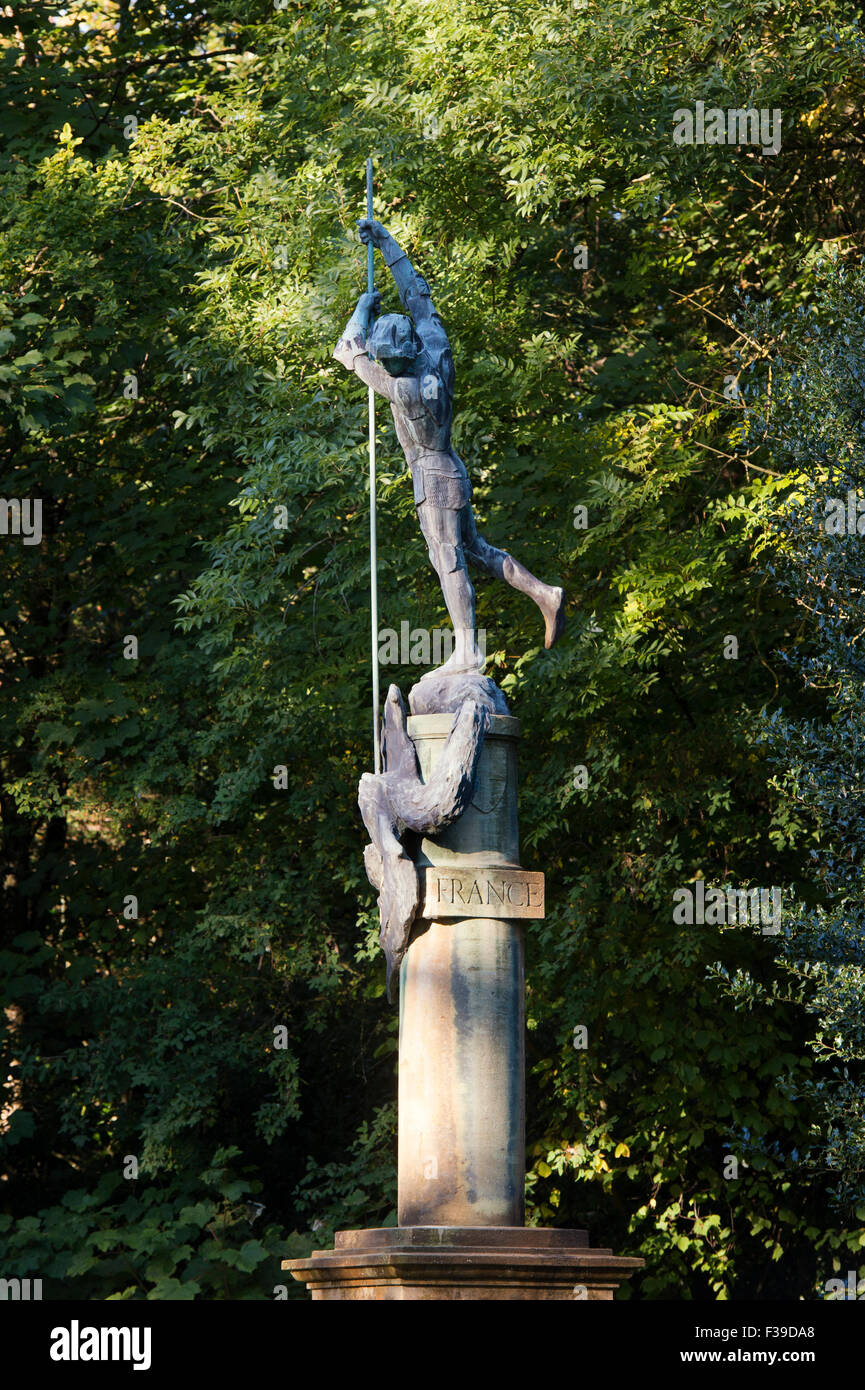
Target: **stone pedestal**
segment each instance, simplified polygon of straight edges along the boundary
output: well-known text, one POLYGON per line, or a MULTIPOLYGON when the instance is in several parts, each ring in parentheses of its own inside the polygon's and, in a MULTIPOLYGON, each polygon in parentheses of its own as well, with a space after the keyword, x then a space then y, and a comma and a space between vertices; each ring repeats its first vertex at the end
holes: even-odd
POLYGON ((310 1289, 313 1300, 394 1301, 520 1300, 611 1301, 618 1285, 644 1263, 640 1259, 615 1257, 608 1249, 590 1249, 585 1231, 554 1229, 474 1226, 470 1227, 416 1227, 338 1232, 333 1251, 315 1252, 307 1259, 284 1260, 283 1266, 310 1289))
MULTIPOLYGON (((517 751, 520 722, 506 714, 493 714, 477 764, 472 801, 448 829, 406 840, 420 877, 421 906, 400 972, 398 1227, 336 1233, 334 1249, 282 1263, 316 1300, 610 1300, 619 1284, 644 1262, 589 1247, 586 1231, 524 1228, 525 1136, 525 1048, 523 919, 544 917, 543 874, 524 870, 519 863, 517 812, 517 751)), ((415 714, 406 721, 423 782, 428 783, 455 720, 452 712, 415 714)))
MULTIPOLYGON (((524 1219, 525 1138, 523 926, 510 915, 524 915, 533 896, 532 915, 541 915, 542 875, 525 873, 519 866, 517 823, 517 719, 493 716, 479 761, 472 803, 452 826, 419 842, 414 857, 423 881, 421 914, 402 965, 400 981, 398 1216, 400 1227, 521 1227, 524 1219)), ((428 780, 453 724, 453 714, 411 716, 407 727, 416 749, 422 779, 428 780)))

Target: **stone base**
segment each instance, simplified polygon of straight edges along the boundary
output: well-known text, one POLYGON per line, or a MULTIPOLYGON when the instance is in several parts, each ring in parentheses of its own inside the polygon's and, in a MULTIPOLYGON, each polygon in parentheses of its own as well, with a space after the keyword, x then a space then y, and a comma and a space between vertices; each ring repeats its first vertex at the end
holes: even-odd
POLYGON ((509 716, 510 712, 504 694, 495 682, 478 671, 467 671, 459 673, 444 673, 438 671, 426 673, 411 689, 409 695, 409 710, 415 716, 459 711, 465 699, 475 700, 482 708, 486 708, 491 714, 509 716))
POLYGON ((309 1258, 285 1260, 281 1265, 310 1290, 313 1300, 552 1300, 587 1301, 612 1300, 619 1284, 645 1263, 640 1258, 616 1257, 607 1249, 590 1249, 586 1231, 541 1228, 412 1226, 408 1227, 336 1232, 334 1250, 313 1252, 309 1258))

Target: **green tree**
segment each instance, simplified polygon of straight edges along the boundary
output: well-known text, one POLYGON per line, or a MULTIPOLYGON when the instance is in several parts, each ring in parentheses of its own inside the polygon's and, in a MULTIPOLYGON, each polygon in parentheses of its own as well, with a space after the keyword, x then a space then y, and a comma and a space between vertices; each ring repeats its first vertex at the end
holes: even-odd
MULTIPOLYGON (((525 725, 521 818, 525 863, 547 871, 550 916, 529 935, 531 1219, 591 1226, 595 1240, 647 1257, 644 1297, 813 1296, 831 1252, 859 1242, 796 1162, 819 1108, 807 1008, 777 997, 737 1016, 708 972, 714 961, 769 983, 783 973, 763 937, 676 926, 671 892, 696 877, 736 884, 806 881, 810 829, 803 813, 774 791, 755 741, 764 704, 803 714, 809 699, 773 652, 796 632, 795 606, 761 565, 776 480, 746 434, 736 383, 757 347, 733 323, 739 293, 773 298, 784 312, 814 295, 813 259, 826 242, 849 254, 861 223, 862 71, 854 6, 746 5, 692 17, 671 6, 406 3, 397 26, 384 6, 115 4, 77 5, 8 6, 0 34, 11 99, 4 109, 0 410, 7 495, 43 498, 45 540, 36 548, 2 537, 3 985, 11 1084, 4 1120, 4 1210, 31 1218, 58 1251, 57 1288, 73 1276, 58 1211, 80 1202, 94 1238, 128 1189, 111 1185, 131 1153, 145 1181, 126 1217, 151 1232, 150 1201, 166 1201, 161 1233, 173 1230, 224 1150, 240 1149, 241 1181, 256 1182, 275 1231, 392 1221, 394 1017, 386 1008, 354 791, 369 761, 364 396, 329 356, 365 278, 356 232, 366 154, 376 159, 376 208, 432 282, 458 362, 456 446, 469 465, 483 528, 540 572, 560 575, 571 598, 567 638, 548 655, 524 600, 478 588, 492 667, 525 725), (782 152, 672 143, 673 112, 697 101, 784 111, 782 152), (589 1027, 589 1050, 573 1049, 576 1024, 589 1027), (729 1156, 752 1165, 725 1177, 729 1156)), ((379 414, 382 624, 445 622, 396 440, 379 414)), ((220 1297, 220 1280, 181 1256, 163 1275, 220 1297)), ((248 1282, 251 1297, 279 1282, 276 1234, 248 1282)), ((173 1298, 129 1250, 137 1278, 115 1286, 173 1298)), ((92 1297, 121 1275, 85 1269, 92 1297)), ((43 1246, 16 1244, 16 1269, 43 1246)), ((405 687, 419 672, 397 668, 385 674, 405 687)))
POLYGON ((861 708, 863 665, 858 646, 863 626, 863 563, 865 444, 861 404, 865 373, 865 278, 861 269, 829 261, 814 301, 780 324, 767 312, 751 314, 751 330, 773 346, 771 393, 765 385, 754 402, 751 431, 780 470, 786 484, 772 518, 777 535, 772 568, 802 612, 802 637, 783 654, 810 694, 812 708, 796 719, 777 707, 766 720, 763 736, 776 770, 776 780, 795 817, 804 818, 811 829, 805 891, 789 908, 778 977, 761 984, 743 971, 728 979, 733 997, 741 1007, 752 1008, 757 998, 784 995, 804 1004, 815 1023, 809 1043, 818 1064, 801 1093, 815 1103, 817 1120, 801 1159, 812 1171, 832 1177, 834 1194, 842 1207, 859 1204, 859 1215, 865 1215, 865 1106, 862 1001, 865 978, 865 903, 862 868, 865 827, 859 776, 865 745, 861 708))

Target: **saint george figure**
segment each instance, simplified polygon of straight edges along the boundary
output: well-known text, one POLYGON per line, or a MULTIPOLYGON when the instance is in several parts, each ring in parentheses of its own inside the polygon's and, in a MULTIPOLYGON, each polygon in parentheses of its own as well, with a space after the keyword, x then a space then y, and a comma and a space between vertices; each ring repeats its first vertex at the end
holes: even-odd
POLYGON ((377 292, 361 294, 355 311, 332 355, 391 403, 396 432, 412 474, 416 509, 431 561, 437 573, 454 631, 455 644, 452 655, 437 672, 447 674, 481 670, 485 661, 476 642, 475 597, 465 561, 532 597, 546 620, 545 646, 551 647, 564 629, 564 590, 541 582, 507 552, 494 547, 478 534, 471 504, 472 491, 465 465, 451 446, 454 376, 452 353, 444 327, 431 302, 429 285, 414 270, 405 253, 380 223, 366 218, 358 224, 362 241, 378 246, 395 281, 403 307, 412 317, 390 313, 376 318, 381 302, 377 292))

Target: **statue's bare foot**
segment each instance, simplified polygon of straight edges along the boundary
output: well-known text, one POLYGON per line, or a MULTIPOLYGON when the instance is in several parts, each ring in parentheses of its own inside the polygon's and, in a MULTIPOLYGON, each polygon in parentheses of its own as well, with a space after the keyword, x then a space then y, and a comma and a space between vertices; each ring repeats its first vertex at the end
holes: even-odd
POLYGON ((557 586, 548 586, 548 594, 539 604, 545 619, 545 646, 548 650, 553 646, 562 634, 565 624, 565 597, 564 590, 557 586))

